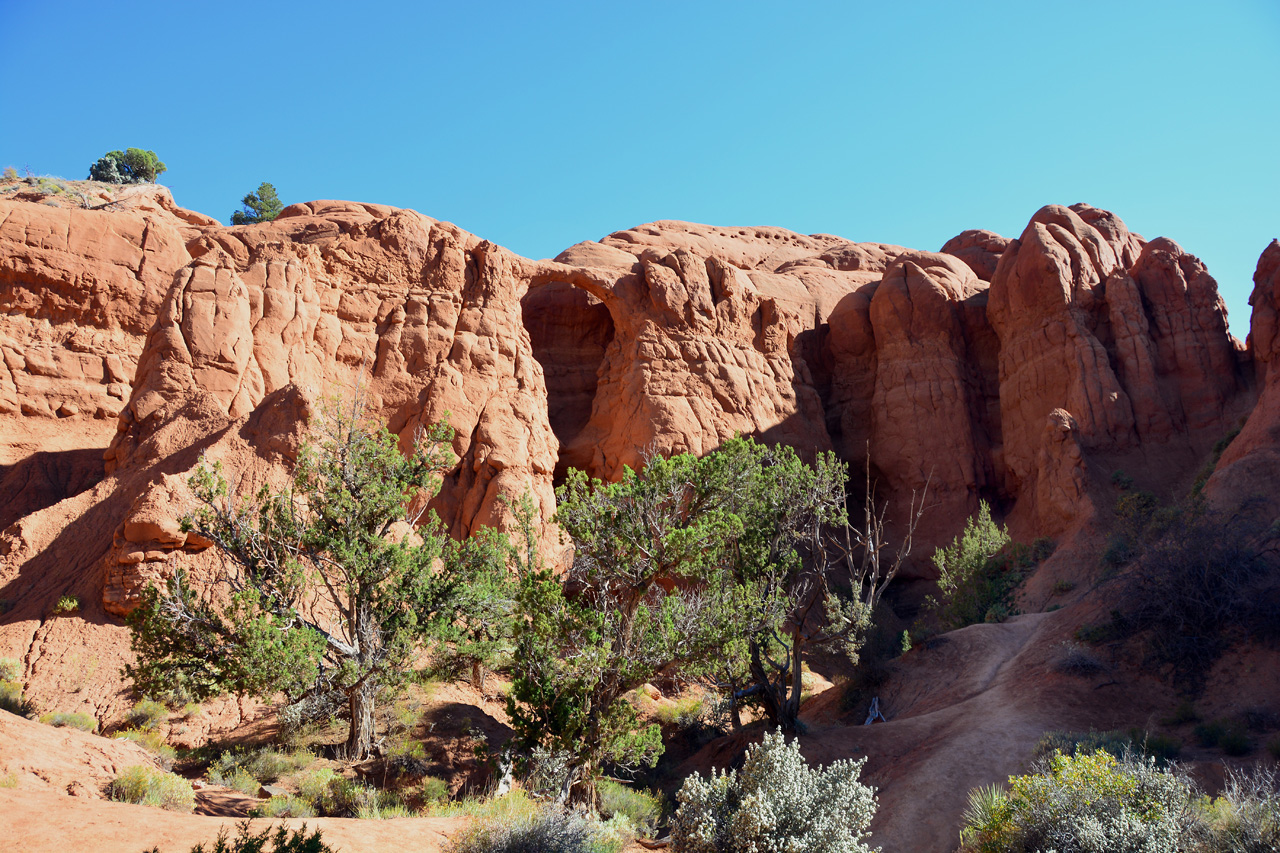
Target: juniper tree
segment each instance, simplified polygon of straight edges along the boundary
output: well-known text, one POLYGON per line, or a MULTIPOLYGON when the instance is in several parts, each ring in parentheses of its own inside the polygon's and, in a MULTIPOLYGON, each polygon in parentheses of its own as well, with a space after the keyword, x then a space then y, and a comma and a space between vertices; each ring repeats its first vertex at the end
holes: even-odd
POLYGON ((283 209, 283 205, 278 197, 276 189, 271 183, 264 182, 259 185, 256 193, 252 192, 247 194, 242 200, 243 209, 232 213, 231 225, 252 224, 274 220, 283 209))
POLYGON ((434 514, 424 515, 425 500, 439 487, 441 474, 453 463, 449 428, 436 425, 419 436, 409 454, 400 453, 395 436, 366 419, 356 405, 345 410, 329 409, 302 450, 291 487, 278 491, 264 487, 249 500, 237 500, 220 464, 203 461, 189 482, 202 507, 183 520, 183 527, 211 541, 225 555, 224 570, 211 590, 199 594, 183 573, 176 574, 163 592, 151 587, 130 619, 138 664, 126 669, 140 691, 154 693, 177 684, 197 698, 225 691, 265 697, 281 692, 292 699, 339 693, 351 720, 343 755, 355 761, 369 756, 374 742, 374 710, 381 691, 402 681, 424 640, 447 638, 458 624, 458 607, 480 561, 458 559, 458 546, 450 547, 434 514))
POLYGON ((872 609, 905 551, 900 548, 897 561, 882 561, 884 517, 869 511, 871 536, 847 528, 844 504, 847 469, 830 454, 821 454, 810 467, 789 447, 769 447, 738 437, 700 459, 689 454, 649 460, 641 472, 625 469, 621 481, 609 485, 573 470, 559 490, 558 524, 574 543, 574 564, 563 580, 538 564, 528 523, 524 556, 513 560, 518 578, 512 689, 508 708, 520 747, 555 750, 567 757, 566 799, 594 801, 594 781, 604 765, 652 764, 663 749, 657 726, 640 727, 628 693, 661 675, 711 678, 745 696, 756 696, 774 722, 793 730, 799 706, 802 657, 815 647, 839 644, 854 655, 864 640, 872 609), (852 597, 840 597, 829 581, 834 556, 853 559, 852 597))
POLYGON ((160 174, 168 169, 153 151, 136 148, 129 148, 124 151, 111 151, 94 163, 90 170, 89 180, 94 180, 120 184, 139 183, 154 183, 160 174))

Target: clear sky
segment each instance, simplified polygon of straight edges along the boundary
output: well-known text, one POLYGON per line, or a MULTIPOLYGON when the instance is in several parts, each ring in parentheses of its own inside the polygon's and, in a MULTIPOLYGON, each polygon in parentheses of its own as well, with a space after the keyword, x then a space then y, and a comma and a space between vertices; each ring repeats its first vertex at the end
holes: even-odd
POLYGON ((985 228, 1016 237, 1040 205, 1083 201, 1113 210, 1144 237, 1170 236, 1204 260, 1221 284, 1236 335, 1246 333, 1251 276, 1259 254, 1280 231, 1280 4, 1276 0, 1011 2, 432 2, 84 2, 0 0, 1 165, 79 179, 105 151, 132 146, 154 149, 169 167, 162 177, 180 204, 227 220, 245 193, 270 180, 285 203, 328 197, 412 207, 532 257, 550 257, 569 244, 656 219, 682 219, 722 225, 772 225, 935 250, 963 228, 985 228))

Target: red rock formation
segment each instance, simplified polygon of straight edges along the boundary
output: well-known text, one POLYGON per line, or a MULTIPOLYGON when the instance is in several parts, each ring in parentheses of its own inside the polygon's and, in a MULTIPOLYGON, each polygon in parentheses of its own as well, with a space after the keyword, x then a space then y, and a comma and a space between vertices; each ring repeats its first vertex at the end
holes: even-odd
POLYGON ((1262 388, 1257 402, 1237 435, 1224 450, 1206 487, 1206 494, 1221 505, 1232 508, 1247 500, 1263 500, 1272 515, 1280 512, 1280 499, 1274 486, 1280 479, 1280 371, 1276 368, 1280 353, 1280 241, 1273 240, 1261 254, 1253 277, 1254 285, 1249 302, 1253 308, 1248 345, 1262 388))
MULTIPOLYGON (((366 394, 372 407, 408 445, 418 427, 447 418, 456 431, 453 449, 459 460, 434 504, 453 535, 460 536, 508 521, 503 500, 531 492, 547 520, 555 511, 550 482, 556 459, 541 371, 521 320, 520 300, 525 288, 518 258, 449 224, 435 222, 414 212, 338 202, 319 202, 287 208, 274 223, 207 232, 191 246, 198 257, 178 275, 148 339, 118 434, 107 453, 108 471, 154 464, 177 448, 148 440, 194 405, 218 414, 206 423, 215 432, 254 416, 267 397, 290 386, 303 401, 300 414, 320 395, 352 388, 362 371, 368 374, 366 394)), ((118 566, 138 565, 140 554, 164 554, 184 545, 132 534, 126 521, 116 553, 118 566)), ((126 608, 141 580, 133 570, 111 570, 112 608, 126 608)), ((182 506, 172 491, 159 498, 143 497, 144 506, 182 506)))
MULTIPOLYGON (((0 546, 0 595, 52 596, 71 589, 93 602, 108 634, 142 587, 181 566, 212 572, 214 557, 179 529, 176 518, 191 505, 185 481, 202 452, 239 474, 243 490, 285 481, 319 397, 366 374, 368 402, 406 444, 418 426, 450 415, 459 461, 435 504, 456 536, 505 520, 502 498, 532 491, 546 520, 553 514, 552 478, 572 465, 609 478, 651 453, 708 452, 738 431, 792 444, 806 454, 831 447, 859 471, 868 461, 895 519, 927 479, 934 497, 911 573, 927 577, 930 546, 951 539, 984 497, 1012 515, 1024 539, 1075 530, 1089 518, 1099 485, 1120 458, 1177 472, 1192 468, 1251 397, 1214 283, 1201 263, 1167 239, 1144 242, 1112 214, 1082 205, 1041 209, 1017 241, 978 231, 962 233, 937 254, 770 228, 720 228, 676 222, 653 223, 573 246, 552 261, 528 261, 441 221, 379 205, 324 201, 290 206, 275 222, 230 228, 175 206, 166 192, 136 193, 128 210, 83 211, 13 202, 0 207, 0 304, 6 307, 0 394, 10 403, 1 418, 17 466, 2 472, 10 497, 0 508, 10 525, 0 546), (103 467, 31 452, 106 444, 102 428, 120 412, 103 467), (80 444, 68 443, 54 413, 79 426, 80 444)), ((1253 354, 1265 370, 1273 349, 1276 249, 1260 263, 1253 354)), ((53 649, 66 631, 33 602, 12 612, 21 646, 53 649)), ((1267 426, 1245 431, 1256 450, 1267 426)))
POLYGON ((903 521, 908 510, 910 493, 930 487, 930 515, 922 541, 925 551, 949 537, 953 519, 963 519, 977 511, 979 495, 993 490, 998 485, 992 459, 992 435, 997 426, 990 404, 996 389, 989 379, 995 353, 995 339, 985 321, 986 287, 965 264, 950 255, 906 251, 890 265, 870 302, 870 320, 876 347, 875 385, 870 409, 872 414, 870 458, 896 502, 894 516, 903 521), (937 542, 928 534, 938 530, 937 542))
POLYGON ((877 278, 900 247, 854 243, 824 235, 808 237, 776 228, 727 229, 677 222, 659 222, 610 235, 599 243, 580 243, 535 270, 526 307, 526 323, 540 324, 535 347, 549 359, 558 351, 581 355, 574 367, 546 367, 558 375, 550 411, 562 440, 561 469, 571 464, 603 477, 615 477, 624 465, 639 466, 645 453, 708 452, 739 431, 791 444, 808 453, 832 447, 811 362, 818 354, 815 334, 838 301, 854 288, 877 278), (551 339, 549 322, 561 330, 558 344, 551 339), (555 320, 537 320, 539 311, 550 311, 555 320), (579 426, 590 393, 590 416, 579 426), (573 296, 566 286, 576 287, 590 297, 573 296))
POLYGON ((1011 241, 993 232, 985 230, 967 230, 949 240, 939 251, 955 256, 967 264, 979 279, 989 282, 993 277, 1000 257, 1011 241))
MULTIPOLYGON (((1044 495, 1042 462, 1061 455, 1056 446, 1065 430, 1087 455, 1124 453, 1144 442, 1147 449, 1180 441, 1191 455, 1202 453, 1213 440, 1205 436, 1222 433, 1244 386, 1234 343, 1226 331, 1225 307, 1202 263, 1165 238, 1144 244, 1110 213, 1079 204, 1071 209, 1051 205, 1036 213, 1024 234, 1004 251, 992 283, 988 316, 1000 340, 1000 393, 1006 490, 1015 496, 1044 495), (1059 408, 1063 413, 1045 430, 1046 417, 1059 408)), ((1035 505, 1022 508, 1036 530, 1051 536, 1077 524, 1091 513, 1086 501, 1073 507, 1060 498, 1042 506, 1036 496, 1035 505)))
POLYGON ((114 419, 121 410, 139 353, 141 342, 171 284, 174 273, 189 260, 179 228, 183 223, 166 213, 113 212, 52 207, 41 204, 0 201, 0 310, 6 315, 0 343, 0 416, 20 413, 26 417, 114 419))

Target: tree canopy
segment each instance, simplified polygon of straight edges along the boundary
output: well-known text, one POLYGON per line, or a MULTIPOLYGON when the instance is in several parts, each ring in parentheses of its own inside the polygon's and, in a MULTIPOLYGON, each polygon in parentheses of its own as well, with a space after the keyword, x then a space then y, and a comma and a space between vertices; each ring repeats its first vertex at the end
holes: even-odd
POLYGON ((160 174, 168 169, 153 151, 136 148, 129 148, 124 151, 110 151, 91 166, 88 179, 119 184, 144 183, 154 183, 160 174))
POLYGON ((247 193, 242 200, 243 209, 233 212, 231 219, 232 225, 252 224, 274 220, 283 209, 283 205, 278 197, 277 192, 273 185, 268 182, 262 182, 255 192, 247 193))
POLYGON ((292 699, 340 696, 351 721, 344 754, 352 760, 367 757, 373 745, 375 705, 381 692, 404 680, 424 639, 444 640, 457 630, 458 613, 480 561, 459 559, 435 517, 417 510, 438 487, 441 474, 454 460, 447 447, 452 431, 437 425, 419 436, 411 454, 400 453, 395 436, 367 421, 357 407, 340 410, 335 404, 321 419, 312 440, 303 448, 291 488, 276 492, 265 487, 249 500, 236 500, 219 463, 202 463, 190 483, 202 505, 183 525, 213 542, 227 558, 225 571, 211 591, 199 596, 184 574, 175 575, 163 593, 151 587, 130 619, 138 664, 127 669, 140 692, 158 694, 177 685, 196 698, 226 691, 267 697, 281 691, 292 699))
POLYGON ((627 694, 655 678, 676 675, 713 681, 733 699, 757 698, 773 723, 793 730, 799 706, 802 657, 811 648, 840 644, 855 660, 875 605, 905 552, 882 562, 883 512, 867 511, 872 537, 849 527, 845 510, 846 468, 830 454, 820 454, 814 465, 805 464, 789 446, 769 447, 740 436, 700 459, 690 454, 650 459, 641 472, 625 469, 621 481, 607 484, 573 470, 559 490, 558 524, 574 543, 574 563, 564 580, 529 559, 515 559, 519 584, 515 607, 513 677, 508 710, 520 749, 546 749, 565 758, 564 798, 592 802, 596 777, 606 765, 618 768, 652 765, 663 749, 657 726, 642 727, 627 694), (838 596, 828 578, 840 562, 849 566, 852 597, 838 596), (855 548, 874 552, 854 563, 855 548))

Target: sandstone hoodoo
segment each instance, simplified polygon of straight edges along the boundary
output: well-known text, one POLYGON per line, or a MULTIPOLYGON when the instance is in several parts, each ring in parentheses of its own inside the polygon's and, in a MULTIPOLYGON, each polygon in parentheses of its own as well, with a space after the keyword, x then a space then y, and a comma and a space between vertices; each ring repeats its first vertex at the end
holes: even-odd
MULTIPOLYGON (((47 710, 84 711, 109 724, 134 701, 117 673, 131 659, 125 618, 145 588, 183 571, 205 583, 218 573, 219 555, 178 521, 196 502, 187 481, 202 458, 222 463, 240 496, 287 484, 318 403, 363 381, 369 409, 408 448, 418 428, 447 419, 456 458, 431 506, 458 540, 487 527, 515 530, 511 501, 531 495, 542 555, 562 569, 572 557, 554 522, 557 488, 571 467, 612 482, 653 455, 709 454, 739 433, 794 447, 805 460, 829 450, 850 466, 856 508, 869 478, 892 531, 903 532, 911 500, 928 488, 929 502, 899 579, 915 585, 895 623, 903 632, 937 570, 928 556, 957 536, 985 501, 1018 541, 1053 538, 1059 551, 1027 581, 1026 614, 1010 624, 962 628, 933 659, 907 657, 884 694, 896 721, 861 733, 831 702, 813 707, 811 760, 868 754, 866 773, 883 791, 875 829, 899 849, 948 850, 967 788, 1020 770, 1018 755, 1048 727, 1120 725, 1125 712, 1089 717, 1084 686, 1050 673, 1052 651, 1103 604, 1093 573, 1114 523, 1118 487, 1170 501, 1191 489, 1224 509, 1260 495, 1275 509, 1280 462, 1280 372, 1275 367, 1280 299, 1280 243, 1269 245, 1258 263, 1248 346, 1229 335, 1225 307, 1207 267, 1170 238, 1142 239, 1113 214, 1084 205, 1042 207, 1015 240, 981 229, 962 232, 936 252, 765 227, 739 228, 659 221, 570 246, 552 260, 532 260, 416 211, 336 200, 290 205, 275 220, 231 227, 177 206, 164 188, 141 186, 107 194, 99 205, 0 199, 0 657, 21 661, 24 694, 47 710), (935 817, 913 813, 910 799, 934 794, 899 770, 941 761, 960 794, 940 796, 935 817), (953 761, 935 732, 946 730, 966 744, 953 761), (79 603, 74 616, 55 615, 55 602, 70 595, 79 603), (1004 724, 1010 741, 975 757, 1004 724), (1047 600, 1079 587, 1060 614, 1047 600), (962 647, 973 660, 939 661, 962 647), (963 667, 990 665, 985 681, 963 667), (907 694, 933 678, 934 693, 907 694), (990 720, 958 733, 975 714, 990 720)), ((1124 687, 1109 702, 1154 714, 1151 694, 1124 687)))

